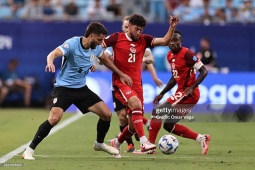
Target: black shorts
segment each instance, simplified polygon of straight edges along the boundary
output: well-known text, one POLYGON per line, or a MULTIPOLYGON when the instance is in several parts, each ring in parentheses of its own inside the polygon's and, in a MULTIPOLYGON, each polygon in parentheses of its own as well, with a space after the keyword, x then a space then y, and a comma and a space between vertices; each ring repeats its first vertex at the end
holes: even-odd
POLYGON ((113 91, 112 90, 112 95, 113 101, 114 111, 117 112, 121 110, 126 108, 126 106, 121 103, 115 96, 113 91))
POLYGON ((74 88, 58 87, 54 87, 52 97, 52 103, 51 107, 59 107, 63 109, 65 111, 73 104, 84 114, 88 112, 89 112, 88 108, 101 101, 103 100, 98 96, 98 95, 93 92, 86 86, 85 86, 81 88, 74 88))

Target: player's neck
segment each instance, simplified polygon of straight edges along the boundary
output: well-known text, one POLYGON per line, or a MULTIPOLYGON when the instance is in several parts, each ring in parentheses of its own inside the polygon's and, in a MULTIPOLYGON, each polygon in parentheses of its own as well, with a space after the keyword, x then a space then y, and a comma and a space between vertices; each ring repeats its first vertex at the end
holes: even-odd
POLYGON ((81 44, 84 49, 89 49, 90 48, 89 43, 85 37, 82 37, 82 44, 81 44))

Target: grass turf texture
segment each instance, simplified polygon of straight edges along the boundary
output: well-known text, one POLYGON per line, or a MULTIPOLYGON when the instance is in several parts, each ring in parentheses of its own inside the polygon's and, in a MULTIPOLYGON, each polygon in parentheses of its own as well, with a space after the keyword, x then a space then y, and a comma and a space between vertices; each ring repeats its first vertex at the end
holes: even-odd
MULTIPOLYGON (((122 150, 122 159, 115 159, 106 153, 94 151, 92 146, 96 137, 96 125, 98 118, 95 114, 87 114, 75 122, 47 138, 38 146, 35 155, 36 161, 29 161, 21 159, 21 153, 6 162, 7 164, 16 163, 21 164, 21 167, 6 167, 0 166, 0 169, 16 169, 27 170, 36 169, 49 170, 82 169, 105 170, 145 169, 149 170, 162 169, 185 169, 189 170, 198 169, 230 169, 253 169, 255 166, 255 149, 254 145, 255 137, 252 132, 254 128, 254 123, 237 123, 231 122, 225 123, 221 122, 217 123, 193 122, 182 122, 187 126, 200 133, 209 133, 211 137, 210 147, 208 155, 201 155, 201 149, 199 144, 195 141, 176 136, 179 141, 179 147, 176 153, 172 155, 164 155, 157 149, 156 154, 150 155, 136 155, 129 153, 125 153, 127 145, 123 143, 122 150)), ((31 140, 39 125, 48 118, 48 110, 32 109, 0 109, 0 128, 1 132, 0 141, 0 157, 6 154, 31 140)), ((117 117, 114 113, 112 120, 111 127, 106 137, 105 141, 112 138, 118 134, 119 130, 117 117)), ((161 128, 157 141, 163 135, 168 133, 161 128)), ((64 114, 63 120, 71 116, 73 114, 64 114)), ((139 145, 133 137, 137 150, 139 145)), ((145 115, 149 118, 149 113, 145 115)))

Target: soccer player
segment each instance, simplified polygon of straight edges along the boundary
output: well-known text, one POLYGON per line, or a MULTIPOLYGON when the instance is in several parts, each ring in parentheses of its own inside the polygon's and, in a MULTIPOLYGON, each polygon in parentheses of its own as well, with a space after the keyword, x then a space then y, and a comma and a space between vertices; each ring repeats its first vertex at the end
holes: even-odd
POLYGON ((104 151, 114 156, 120 152, 117 149, 104 143, 103 144, 105 136, 109 129, 112 114, 106 104, 93 92, 86 86, 86 76, 90 69, 94 70, 92 63, 98 58, 101 62, 113 71, 117 75, 120 77, 122 82, 127 84, 132 85, 132 79, 117 68, 108 57, 104 55, 102 46, 100 45, 108 32, 101 23, 95 22, 91 22, 87 27, 84 36, 80 37, 74 37, 67 40, 47 55, 47 64, 45 70, 51 72, 55 72, 55 66, 53 63, 55 58, 63 56, 62 64, 60 72, 57 76, 53 91, 52 100, 52 104, 48 120, 47 120, 41 124, 32 141, 29 146, 22 155, 23 159, 34 160, 33 154, 36 147, 49 133, 52 128, 61 120, 63 113, 72 103, 84 114, 90 111, 95 113, 100 117, 97 126, 97 138, 94 144, 94 151, 104 151))
POLYGON ((166 113, 162 113, 167 107, 171 112, 167 114, 169 119, 166 119, 163 126, 165 130, 176 135, 191 139, 198 141, 201 145, 202 149, 202 154, 206 154, 208 150, 210 138, 209 134, 199 134, 193 131, 187 127, 178 123, 182 119, 190 112, 192 108, 198 101, 200 97, 200 92, 198 86, 204 79, 207 75, 207 71, 200 59, 196 57, 194 53, 186 47, 182 47, 182 37, 181 32, 175 31, 172 39, 169 45, 170 50, 167 55, 167 58, 171 68, 172 75, 169 81, 163 90, 154 99, 153 103, 156 104, 161 100, 165 93, 172 89, 177 83, 178 86, 177 91, 162 104, 154 108, 152 113, 152 117, 149 130, 149 141, 154 144, 159 130, 161 127, 162 121, 156 118, 161 114, 163 115, 166 113), (196 79, 196 71, 200 72, 196 79))
POLYGON ((163 38, 154 38, 153 36, 146 34, 142 34, 143 29, 146 25, 146 21, 144 17, 138 14, 134 14, 130 16, 127 33, 122 32, 122 33, 117 32, 110 35, 110 36, 103 40, 103 47, 107 47, 112 46, 114 53, 114 63, 122 72, 127 74, 132 78, 133 82, 132 86, 125 84, 121 82, 119 76, 114 73, 112 78, 113 82, 114 94, 117 99, 123 104, 127 106, 128 121, 129 125, 125 127, 121 134, 111 142, 115 148, 120 149, 121 144, 128 138, 129 138, 135 133, 137 133, 141 144, 141 152, 149 152, 153 151, 156 147, 156 145, 150 143, 144 133, 143 122, 143 93, 141 75, 141 69, 142 61, 145 51, 146 47, 160 46, 164 46, 168 45, 172 37, 174 30, 178 23, 178 18, 170 15, 170 26, 167 32, 163 38))
MULTIPOLYGON (((114 93, 112 93, 113 100, 114 110, 117 114, 119 119, 119 124, 120 132, 122 132, 124 128, 128 125, 128 121, 126 111, 126 106, 119 101, 114 95, 114 93)), ((163 82, 158 78, 154 67, 153 64, 154 59, 151 51, 149 48, 146 48, 145 51, 143 58, 143 62, 146 64, 147 68, 151 75, 154 81, 157 86, 163 86, 163 82)), ((128 27, 130 16, 125 16, 122 23, 122 31, 125 33, 129 32, 128 31, 128 27)), ((135 148, 134 143, 132 139, 132 137, 128 138, 127 137, 126 141, 128 145, 127 152, 131 152, 135 151, 135 148)), ((108 47, 104 52, 106 56, 112 58, 110 59, 114 60, 114 54, 113 49, 112 47, 108 47)), ((143 118, 143 124, 149 127, 150 121, 144 117, 143 118)), ((135 133, 135 137, 137 141, 139 141, 139 137, 135 133)))

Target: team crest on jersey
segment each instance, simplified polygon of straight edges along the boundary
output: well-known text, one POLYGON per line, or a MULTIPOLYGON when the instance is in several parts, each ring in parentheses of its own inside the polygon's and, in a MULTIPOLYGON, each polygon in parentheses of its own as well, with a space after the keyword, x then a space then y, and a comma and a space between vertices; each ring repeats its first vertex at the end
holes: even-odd
POLYGON ((66 43, 62 46, 65 48, 69 48, 69 44, 67 43, 66 43))
POLYGON ((131 53, 136 53, 136 49, 133 47, 131 47, 130 50, 131 53))
POLYGON ((91 55, 90 58, 91 63, 94 59, 94 55, 91 55))
POLYGON ((131 91, 129 90, 127 91, 126 92, 127 95, 131 94, 131 91))
POLYGON ((53 100, 53 104, 55 104, 57 102, 58 98, 54 98, 53 100))
POLYGON ((176 64, 172 63, 172 69, 175 69, 175 65, 176 64))

